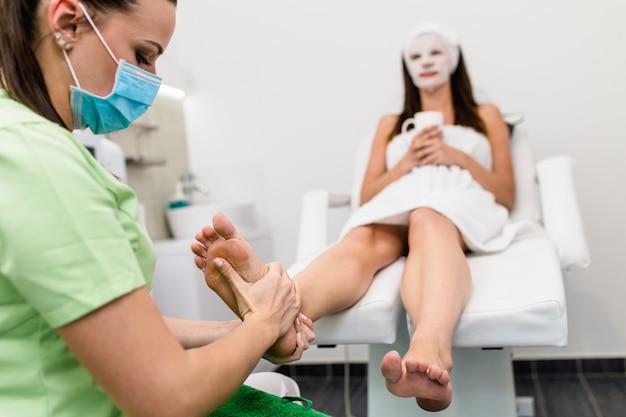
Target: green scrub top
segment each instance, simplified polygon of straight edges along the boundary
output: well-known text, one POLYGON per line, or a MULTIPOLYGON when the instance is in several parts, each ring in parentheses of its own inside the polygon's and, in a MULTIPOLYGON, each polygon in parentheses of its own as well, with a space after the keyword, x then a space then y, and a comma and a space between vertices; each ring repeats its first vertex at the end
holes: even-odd
POLYGON ((98 163, 83 145, 68 131, 40 116, 9 97, 5 91, 0 89, 0 416, 61 417, 104 417, 121 416, 120 412, 76 359, 55 330, 142 286, 152 287, 155 259, 153 244, 138 218, 138 201, 132 189, 116 179, 98 163))

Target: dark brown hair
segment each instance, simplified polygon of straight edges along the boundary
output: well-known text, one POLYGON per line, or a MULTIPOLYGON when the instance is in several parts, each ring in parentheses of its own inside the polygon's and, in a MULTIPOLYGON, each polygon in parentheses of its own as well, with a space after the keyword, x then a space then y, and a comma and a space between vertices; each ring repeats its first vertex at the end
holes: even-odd
MULTIPOLYGON (((486 129, 484 123, 478 114, 477 110, 478 106, 474 99, 471 83, 468 74, 461 51, 459 51, 459 61, 456 70, 452 73, 450 78, 453 104, 454 108, 454 124, 470 127, 481 133, 486 134, 486 129)), ((414 84, 406 66, 404 59, 402 59, 403 78, 405 93, 405 97, 403 110, 394 129, 391 132, 389 140, 400 133, 403 122, 407 119, 413 117, 414 113, 422 110, 422 105, 419 90, 414 84)))
MULTIPOLYGON (((36 20, 36 14, 41 0, 0 0, 0 54, 0 86, 6 90, 11 97, 27 106, 44 117, 60 125, 65 126, 60 116, 53 107, 44 79, 42 72, 34 52, 36 45, 40 40, 35 38, 37 33, 36 20)), ((101 12, 117 10, 122 11, 129 11, 137 5, 137 0, 82 0, 90 9, 101 12)), ((171 3, 177 5, 177 0, 167 0, 171 3)))

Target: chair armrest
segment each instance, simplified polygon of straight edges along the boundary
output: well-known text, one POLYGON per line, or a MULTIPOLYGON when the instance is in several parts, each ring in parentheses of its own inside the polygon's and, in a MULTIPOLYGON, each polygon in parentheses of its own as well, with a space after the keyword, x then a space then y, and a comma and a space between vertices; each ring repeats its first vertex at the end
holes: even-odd
POLYGON ((581 215, 576 194, 573 176, 574 159, 564 156, 545 158, 537 163, 537 175, 543 215, 543 223, 546 230, 555 242, 559 253, 560 262, 563 269, 580 269, 589 266, 590 258, 581 215))
POLYGON ((328 210, 332 207, 350 206, 350 195, 347 193, 332 193, 326 190, 315 190, 305 193, 302 199, 302 204, 298 240, 297 255, 296 259, 301 260, 321 251, 328 245, 328 210))

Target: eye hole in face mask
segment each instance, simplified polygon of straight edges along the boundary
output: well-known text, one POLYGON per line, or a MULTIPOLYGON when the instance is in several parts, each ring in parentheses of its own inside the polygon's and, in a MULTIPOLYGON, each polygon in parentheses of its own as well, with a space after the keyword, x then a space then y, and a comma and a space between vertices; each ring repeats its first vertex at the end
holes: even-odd
MULTIPOLYGON (((430 51, 429 56, 436 56, 440 55, 444 53, 444 51, 440 49, 432 49, 434 50, 430 51)), ((409 55, 409 60, 413 61, 418 60, 421 58, 422 58, 422 54, 416 53, 409 55)))

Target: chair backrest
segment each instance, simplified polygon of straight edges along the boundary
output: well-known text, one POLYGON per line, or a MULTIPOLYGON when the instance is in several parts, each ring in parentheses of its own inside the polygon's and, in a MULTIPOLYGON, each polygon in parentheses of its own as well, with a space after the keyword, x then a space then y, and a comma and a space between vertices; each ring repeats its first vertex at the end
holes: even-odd
POLYGON ((542 215, 538 181, 537 180, 536 167, 527 133, 522 127, 516 126, 513 132, 511 140, 511 154, 514 172, 516 191, 516 197, 515 204, 509 216, 512 221, 524 219, 542 222, 542 215))
MULTIPOLYGON (((514 127, 511 142, 511 153, 516 184, 516 203, 510 214, 511 220, 527 219, 540 222, 542 219, 539 193, 535 165, 526 131, 518 125, 514 127)), ((351 207, 353 211, 359 204, 361 187, 369 159, 373 138, 372 134, 359 144, 355 157, 351 195, 351 207)))

